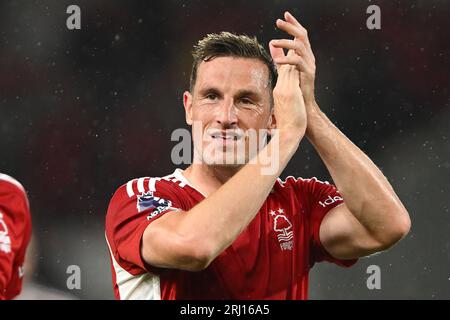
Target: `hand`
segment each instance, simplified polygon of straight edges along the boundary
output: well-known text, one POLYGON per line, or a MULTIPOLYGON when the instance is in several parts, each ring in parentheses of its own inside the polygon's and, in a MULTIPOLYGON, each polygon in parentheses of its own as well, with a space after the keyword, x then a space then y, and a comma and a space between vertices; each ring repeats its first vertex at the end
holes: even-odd
MULTIPOLYGON (((274 103, 274 112, 276 123, 276 127, 282 132, 297 137, 301 139, 304 135, 307 124, 307 118, 304 100, 300 86, 300 73, 297 67, 287 64, 281 66, 277 65, 278 73, 278 77, 277 82, 273 91, 274 103)), ((283 49, 274 47, 269 43, 269 48, 273 59, 284 57, 283 49)))
POLYGON ((295 66, 300 73, 300 86, 307 106, 311 105, 315 103, 314 90, 315 70, 316 72, 315 58, 311 48, 306 29, 288 12, 284 13, 285 20, 277 19, 276 23, 277 27, 294 37, 294 40, 283 39, 270 41, 270 46, 279 49, 280 49, 282 53, 284 48, 289 50, 287 55, 281 54, 272 57, 276 65, 288 65, 295 66))

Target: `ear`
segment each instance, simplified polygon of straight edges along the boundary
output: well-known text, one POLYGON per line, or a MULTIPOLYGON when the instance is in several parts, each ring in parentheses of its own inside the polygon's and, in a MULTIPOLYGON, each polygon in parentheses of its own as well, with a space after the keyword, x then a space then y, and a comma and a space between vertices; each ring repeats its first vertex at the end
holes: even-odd
POLYGON ((192 96, 190 92, 189 91, 185 91, 183 94, 183 102, 185 110, 185 114, 186 122, 188 125, 192 125, 193 121, 192 116, 192 96))
POLYGON ((273 107, 272 109, 268 124, 268 131, 269 135, 273 135, 272 130, 276 128, 276 120, 275 115, 273 111, 273 107))

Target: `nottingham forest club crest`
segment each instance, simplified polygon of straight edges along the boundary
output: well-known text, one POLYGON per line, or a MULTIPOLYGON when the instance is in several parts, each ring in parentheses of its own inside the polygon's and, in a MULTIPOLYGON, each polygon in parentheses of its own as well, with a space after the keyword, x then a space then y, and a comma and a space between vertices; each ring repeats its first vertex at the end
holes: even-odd
POLYGON ((277 237, 280 244, 281 250, 292 250, 293 246, 293 241, 294 233, 293 235, 292 225, 288 218, 284 214, 284 209, 280 208, 276 211, 272 210, 271 209, 270 214, 274 219, 274 231, 277 232, 277 237))
POLYGON ((150 210, 151 212, 147 219, 151 219, 160 213, 170 208, 171 208, 172 204, 170 200, 166 200, 153 195, 153 192, 149 191, 150 192, 143 193, 137 197, 137 208, 139 212, 146 210, 150 210))

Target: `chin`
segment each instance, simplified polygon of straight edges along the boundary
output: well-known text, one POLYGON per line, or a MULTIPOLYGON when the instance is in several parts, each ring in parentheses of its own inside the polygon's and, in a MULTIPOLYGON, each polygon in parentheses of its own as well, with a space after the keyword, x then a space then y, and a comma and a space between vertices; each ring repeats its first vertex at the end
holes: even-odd
POLYGON ((207 166, 220 170, 223 170, 236 171, 243 167, 245 165, 241 164, 212 164, 207 166))
POLYGON ((205 154, 204 153, 202 158, 204 163, 209 166, 211 166, 223 168, 238 168, 244 166, 247 162, 248 164, 248 159, 244 156, 239 156, 236 160, 236 156, 231 154, 229 155, 227 160, 227 156, 225 153, 221 153, 217 155, 205 154))

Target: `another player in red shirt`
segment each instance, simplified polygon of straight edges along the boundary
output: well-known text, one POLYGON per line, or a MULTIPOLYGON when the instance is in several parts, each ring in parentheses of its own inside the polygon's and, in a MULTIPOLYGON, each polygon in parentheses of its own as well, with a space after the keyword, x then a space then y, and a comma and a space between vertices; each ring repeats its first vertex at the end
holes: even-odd
POLYGON ((31 235, 31 219, 28 200, 26 193, 22 185, 12 177, 4 174, 0 174, 0 300, 12 299, 20 293, 22 288, 23 272, 23 267, 26 251, 31 235))
POLYGON ((313 264, 325 260, 344 266, 352 266, 356 259, 388 248, 405 236, 410 228, 409 215, 384 176, 368 157, 337 129, 319 108, 314 97, 315 62, 306 31, 291 14, 285 13, 284 20, 276 20, 277 27, 291 35, 294 39, 273 40, 270 44, 271 59, 256 39, 225 33, 209 35, 194 48, 194 61, 190 92, 183 93, 187 124, 201 124, 200 135, 193 134, 194 146, 194 163, 184 171, 177 169, 173 174, 160 178, 142 178, 131 180, 117 190, 110 203, 106 219, 106 237, 110 249, 115 296, 119 299, 307 299, 308 273, 313 264), (316 179, 289 178, 282 182, 279 177, 306 134, 325 164, 338 188, 316 179), (250 147, 250 136, 242 133, 270 128, 272 140, 255 151, 250 147), (266 154, 276 169, 267 172, 266 154), (286 56, 282 48, 290 50, 286 56))

